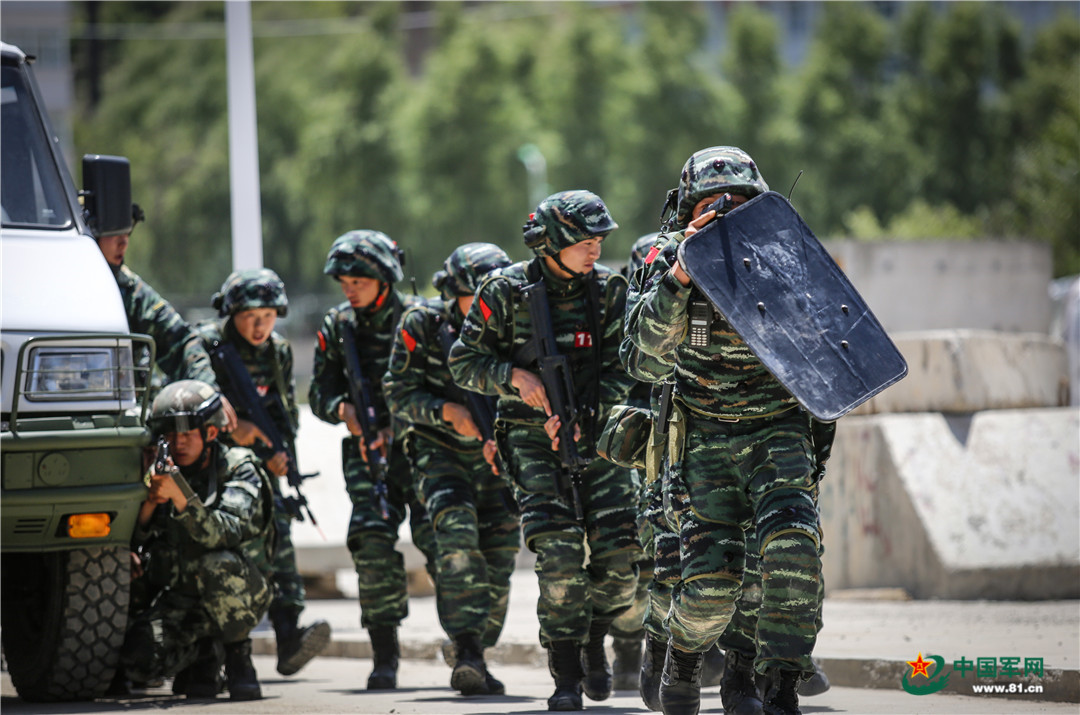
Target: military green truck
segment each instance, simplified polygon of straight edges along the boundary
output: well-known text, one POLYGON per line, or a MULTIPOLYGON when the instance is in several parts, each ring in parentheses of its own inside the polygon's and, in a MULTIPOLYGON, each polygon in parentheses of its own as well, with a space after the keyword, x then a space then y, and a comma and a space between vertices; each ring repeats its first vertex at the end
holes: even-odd
POLYGON ((114 676, 127 622, 131 573, 130 541, 139 505, 147 492, 142 480, 144 446, 150 441, 145 422, 147 395, 133 358, 136 347, 153 352, 149 338, 130 334, 116 282, 93 237, 130 233, 132 222, 130 167, 122 157, 88 156, 83 159, 83 191, 77 192, 43 108, 27 54, 1 42, 2 82, 0 89, 0 189, 2 269, 0 464, 0 622, 4 655, 12 681, 22 699, 38 701, 90 699, 104 694, 114 676))

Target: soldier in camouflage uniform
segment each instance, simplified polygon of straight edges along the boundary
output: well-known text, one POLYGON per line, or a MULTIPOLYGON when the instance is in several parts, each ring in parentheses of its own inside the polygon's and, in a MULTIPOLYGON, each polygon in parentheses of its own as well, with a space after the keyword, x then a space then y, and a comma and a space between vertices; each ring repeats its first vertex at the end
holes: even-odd
POLYGON ((233 700, 261 699, 261 691, 252 662, 250 633, 265 613, 272 597, 268 579, 274 539, 272 492, 269 479, 250 450, 224 447, 216 438, 224 421, 219 392, 200 381, 183 380, 167 385, 154 401, 149 424, 154 434, 164 436, 172 458, 148 477, 151 488, 139 511, 133 542, 141 555, 132 574, 153 596, 148 606, 132 612, 120 659, 129 677, 146 682, 175 674, 174 693, 213 699, 221 691, 220 670, 224 660, 227 687, 233 700))
MULTIPOLYGON (((494 465, 495 441, 486 441, 469 408, 469 397, 451 380, 445 348, 455 340, 481 280, 491 271, 511 264, 503 249, 488 243, 468 243, 454 250, 432 281, 442 296, 405 311, 383 383, 388 404, 395 416, 409 424, 405 446, 416 477, 418 491, 433 525, 438 552, 437 579, 439 619, 455 648, 451 686, 465 694, 505 694, 505 686, 488 673, 482 650, 494 646, 503 628, 509 597, 510 579, 520 545, 520 520, 505 478, 494 465)), ((475 395, 472 400, 491 400, 489 396, 475 395)))
MULTIPOLYGON (((652 527, 647 518, 647 505, 652 480, 645 480, 644 469, 634 469, 632 473, 638 500, 638 533, 646 556, 638 565, 638 583, 633 606, 616 618, 611 627, 615 659, 613 663, 613 687, 617 690, 638 688, 639 670, 641 665, 642 643, 645 633, 644 623, 648 609, 650 585, 654 578, 654 561, 655 553, 652 527)), ((633 245, 623 274, 628 280, 642 264, 658 233, 651 233, 639 237, 633 245)), ((630 391, 626 404, 643 409, 649 409, 652 384, 644 381, 636 381, 630 391)))
MULTIPOLYGON (((216 387, 216 377, 205 349, 194 329, 184 321, 175 308, 123 262, 129 243, 129 234, 96 238, 97 242, 116 279, 131 332, 149 335, 155 341, 155 366, 162 371, 167 382, 183 379, 199 380, 216 387)), ((236 424, 235 412, 227 399, 223 398, 226 431, 232 430, 236 424)), ((136 216, 142 217, 141 210, 135 210, 136 216)))
POLYGON ((570 500, 555 487, 562 468, 555 436, 560 425, 537 371, 537 347, 527 303, 518 295, 521 287, 543 280, 558 352, 568 358, 576 399, 583 413, 577 450, 587 457, 595 456, 595 442, 611 408, 624 400, 632 381, 618 361, 626 283, 624 277, 597 263, 602 239, 617 227, 600 198, 588 191, 566 191, 544 199, 524 227, 526 244, 537 257, 505 268, 482 282, 449 358, 454 381, 466 389, 498 396, 497 433, 501 457, 514 481, 526 545, 537 554, 536 570, 541 593, 538 605, 541 644, 548 649, 549 666, 557 688, 547 703, 550 710, 579 710, 582 690, 594 700, 608 698, 613 684, 602 643, 615 617, 632 605, 636 583, 636 565, 643 555, 637 535, 634 487, 627 470, 596 458, 583 471, 580 495, 585 519, 579 522, 570 500))
MULTIPOLYGON (((299 421, 293 372, 293 353, 290 343, 274 330, 277 318, 286 315, 288 302, 284 284, 274 271, 263 268, 231 273, 212 299, 212 306, 218 310, 220 318, 205 321, 195 326, 208 352, 220 344, 233 345, 279 433, 288 444, 289 451, 274 452, 267 437, 248 419, 239 419, 237 429, 228 435, 230 441, 251 448, 273 478, 274 498, 274 517, 278 540, 271 581, 274 588, 274 598, 269 611, 277 642, 277 671, 284 675, 293 675, 325 648, 330 641, 330 625, 322 619, 304 628, 298 626, 299 616, 305 606, 305 592, 302 578, 297 569, 296 556, 291 537, 292 513, 286 508, 279 478, 288 475, 290 454, 296 455, 295 436, 299 421)), ((219 382, 227 387, 228 379, 224 374, 219 382)))
POLYGON ((426 557, 428 571, 434 581, 435 539, 425 511, 415 494, 410 466, 401 449, 381 388, 381 379, 388 366, 393 338, 402 314, 420 299, 403 295, 393 287, 403 276, 397 245, 386 234, 371 230, 356 230, 338 237, 332 245, 323 272, 339 281, 347 300, 328 311, 318 332, 309 402, 314 415, 331 424, 346 423, 351 434, 342 441, 343 472, 353 508, 346 540, 358 575, 361 624, 368 630, 372 643, 374 667, 367 684, 368 689, 395 689, 399 654, 397 627, 408 612, 404 556, 394 548, 399 528, 408 509, 413 542, 426 557), (351 323, 355 331, 361 371, 371 386, 379 435, 372 448, 382 450, 388 464, 386 485, 376 483, 361 436, 362 430, 350 393, 343 339, 343 325, 351 323), (377 491, 385 486, 387 511, 384 517, 377 491))
MULTIPOLYGON (((712 312, 705 346, 691 346, 687 308, 692 301, 702 300, 675 257, 679 242, 715 217, 704 208, 727 193, 736 205, 768 189, 751 157, 734 147, 713 147, 694 154, 684 166, 677 196, 676 223, 686 228, 651 248, 637 288, 627 302, 626 341, 644 354, 674 360, 674 410, 669 424, 668 465, 664 478, 665 504, 677 505, 685 494, 687 508, 670 510, 680 538, 681 577, 665 624, 670 636, 660 688, 660 704, 667 715, 699 712, 702 655, 718 641, 735 612, 743 581, 747 540, 744 531, 754 527, 762 572, 762 600, 757 626, 755 669, 766 677, 764 713, 798 713, 798 682, 815 671, 810 657, 816 637, 815 623, 820 603, 820 530, 816 499, 816 464, 811 419, 720 316, 712 312)), ((642 379, 652 379, 648 373, 636 373, 642 379)), ((633 359, 626 365, 634 373, 633 359)))

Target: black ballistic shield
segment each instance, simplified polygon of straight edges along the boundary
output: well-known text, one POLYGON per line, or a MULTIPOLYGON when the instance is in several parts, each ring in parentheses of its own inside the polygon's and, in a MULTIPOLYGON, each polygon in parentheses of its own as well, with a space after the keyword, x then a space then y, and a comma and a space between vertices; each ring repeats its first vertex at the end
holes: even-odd
POLYGON ((781 194, 769 191, 750 200, 683 241, 678 250, 679 261, 690 278, 772 374, 790 391, 815 418, 832 422, 907 375, 907 363, 863 299, 793 207, 781 194))

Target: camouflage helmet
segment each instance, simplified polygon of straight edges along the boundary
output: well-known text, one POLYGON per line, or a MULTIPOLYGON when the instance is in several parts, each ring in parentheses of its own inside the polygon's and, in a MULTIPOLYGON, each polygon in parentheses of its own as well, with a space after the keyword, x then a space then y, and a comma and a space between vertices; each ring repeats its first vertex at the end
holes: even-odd
POLYGON ((717 146, 698 151, 687 160, 681 172, 677 198, 676 224, 681 227, 688 226, 694 206, 703 199, 714 194, 733 193, 751 198, 769 190, 755 163, 747 153, 737 147, 717 146))
POLYGON ((382 232, 371 230, 351 230, 335 239, 329 252, 323 272, 327 275, 335 277, 345 276, 373 278, 385 283, 394 284, 404 277, 401 260, 402 252, 395 242, 382 232))
POLYGON ((221 395, 216 388, 197 380, 181 380, 166 385, 153 401, 151 412, 147 422, 153 433, 160 434, 171 432, 188 432, 210 424, 222 429, 226 424, 221 395))
POLYGON ((284 283, 274 271, 264 268, 233 272, 227 277, 220 290, 211 297, 211 306, 217 309, 220 317, 230 317, 241 311, 258 308, 275 308, 279 317, 284 317, 287 312, 288 302, 284 283))
POLYGON ((538 256, 554 256, 562 250, 579 242, 596 237, 603 237, 618 227, 600 197, 588 190, 571 190, 553 194, 542 201, 523 227, 525 244, 538 256))
POLYGON ((496 269, 505 267, 511 264, 511 260, 502 248, 490 243, 471 242, 463 245, 454 250, 444 262, 442 269, 436 272, 432 279, 432 284, 440 293, 444 300, 450 301, 459 296, 472 296, 485 275, 496 269))
POLYGON ((628 278, 636 272, 644 263, 648 252, 655 243, 659 233, 653 232, 639 237, 632 246, 626 269, 626 275, 628 278))

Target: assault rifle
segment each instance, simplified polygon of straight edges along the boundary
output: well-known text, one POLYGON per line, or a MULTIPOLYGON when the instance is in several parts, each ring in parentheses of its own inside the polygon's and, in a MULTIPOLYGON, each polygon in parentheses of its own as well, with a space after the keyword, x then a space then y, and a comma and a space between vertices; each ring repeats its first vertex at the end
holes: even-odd
MULTIPOLYGON (((495 402, 493 397, 464 389, 452 382, 452 393, 454 400, 466 406, 484 441, 494 440, 495 402)), ((444 357, 448 361, 451 348, 457 337, 449 322, 444 320, 438 331, 438 336, 444 357)), ((507 474, 501 461, 496 454, 496 466, 500 474, 507 474)))
POLYGON ((553 329, 545 282, 541 279, 522 288, 522 293, 527 301, 536 349, 540 375, 552 412, 560 417, 558 450, 562 468, 556 478, 556 488, 558 493, 571 501, 578 521, 583 521, 584 515, 580 492, 582 485, 582 471, 592 461, 580 455, 574 437, 574 428, 579 425, 585 414, 577 407, 569 357, 559 354, 553 329))
MULTIPOLYGON (((292 518, 303 522, 305 511, 313 526, 318 528, 318 524, 300 488, 302 480, 319 475, 318 473, 300 474, 295 456, 271 417, 257 391, 251 376, 233 344, 218 342, 208 351, 214 368, 226 396, 239 412, 256 425, 271 442, 271 447, 275 453, 284 452, 288 455, 287 481, 295 492, 295 496, 282 497, 280 505, 292 518)), ((287 415, 282 396, 277 394, 276 398, 283 415, 287 415)))
POLYGON ((381 451, 373 447, 378 438, 376 406, 370 382, 362 372, 357 345, 356 333, 351 323, 345 321, 342 325, 343 348, 350 395, 362 433, 361 438, 366 449, 367 461, 374 480, 374 491, 382 518, 387 521, 390 517, 389 511, 387 477, 388 463, 381 451))

